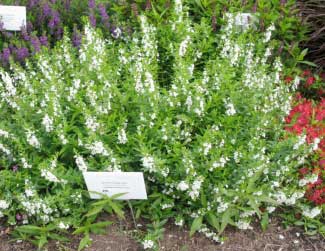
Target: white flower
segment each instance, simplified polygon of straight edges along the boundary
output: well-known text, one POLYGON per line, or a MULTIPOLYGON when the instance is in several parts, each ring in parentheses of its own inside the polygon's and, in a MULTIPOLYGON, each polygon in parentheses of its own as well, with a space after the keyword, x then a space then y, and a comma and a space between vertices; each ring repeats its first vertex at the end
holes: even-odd
POLYGON ((9 204, 10 205, 7 201, 3 200, 0 200, 0 209, 4 210, 9 208, 9 204))
POLYGON ((266 208, 267 212, 271 213, 275 211, 276 208, 272 206, 270 206, 266 208))
POLYGON ((109 156, 109 154, 107 150, 105 149, 104 145, 101 141, 97 141, 95 142, 90 145, 89 144, 86 146, 88 150, 90 150, 92 155, 100 154, 101 155, 105 156, 109 156))
POLYGON ((169 204, 165 203, 167 204, 162 204, 161 207, 162 210, 170 208, 171 208, 175 205, 172 203, 169 204))
POLYGON ((272 31, 276 30, 275 29, 275 27, 273 23, 270 27, 269 26, 265 34, 265 36, 263 42, 265 43, 269 42, 272 34, 272 31))
POLYGON ((237 223, 237 227, 240 229, 245 230, 250 229, 254 229, 252 228, 254 227, 250 226, 250 222, 243 220, 239 220, 237 223))
POLYGON ((190 190, 189 195, 193 200, 197 198, 198 198, 198 197, 200 193, 201 183, 202 185, 203 179, 201 178, 199 179, 194 181, 192 185, 191 186, 191 192, 190 190))
POLYGON ((46 114, 43 119, 42 122, 42 124, 45 128, 46 132, 51 132, 53 129, 53 120, 46 114))
POLYGON ((217 206, 217 211, 218 213, 222 213, 222 212, 226 211, 229 205, 230 204, 223 202, 225 203, 220 203, 218 207, 217 206))
POLYGON ((231 102, 229 98, 225 100, 224 100, 226 111, 226 115, 231 116, 236 114, 236 111, 234 106, 231 102))
POLYGON ((181 191, 185 191, 189 189, 189 185, 184 181, 182 181, 177 185, 177 189, 181 191))
POLYGON ((115 28, 111 34, 112 34, 112 35, 115 39, 119 38, 122 34, 122 33, 121 29, 117 27, 118 28, 115 28))
POLYGON ((321 208, 316 207, 312 209, 310 209, 306 207, 302 212, 303 215, 310 218, 314 218, 321 213, 322 209, 321 211, 321 208))
POLYGON ((58 225, 59 228, 62 229, 68 229, 69 227, 69 225, 62 222, 61 221, 58 225))
POLYGON ((27 197, 31 197, 35 195, 35 192, 31 189, 25 189, 25 193, 27 197))
POLYGON ((146 88, 147 87, 149 92, 151 93, 155 91, 155 86, 154 82, 155 84, 153 77, 151 73, 147 71, 146 73, 145 71, 145 80, 144 84, 146 88))
POLYGON ((6 131, 0 129, 0 136, 4 137, 5 138, 9 138, 10 134, 6 131))
POLYGON ((318 148, 318 146, 321 140, 319 139, 321 138, 315 138, 312 146, 313 151, 316 151, 318 148))
POLYGON ((300 148, 300 146, 304 145, 306 141, 306 135, 302 134, 304 135, 302 135, 298 137, 298 141, 293 147, 294 150, 296 150, 300 148))
POLYGON ((150 173, 153 172, 154 172, 155 167, 155 163, 154 158, 148 155, 144 156, 142 159, 142 163, 143 167, 147 169, 150 173))
POLYGON ((193 104, 192 97, 190 96, 188 96, 186 100, 185 105, 187 106, 188 112, 190 110, 193 104))
POLYGON ((28 169, 32 167, 30 164, 28 164, 25 158, 21 158, 21 161, 23 165, 23 168, 28 169))
POLYGON ((145 250, 148 249, 152 249, 155 245, 155 243, 151 240, 144 240, 142 243, 143 247, 145 250))
POLYGON ((44 169, 42 170, 41 171, 41 176, 43 177, 47 180, 51 182, 53 182, 57 183, 61 181, 51 172, 48 170, 44 169))
MULTIPOLYGON (((239 152, 235 151, 234 153, 234 157, 235 163, 238 163, 236 164, 240 163, 240 159, 242 156, 243 155, 239 152)), ((234 143, 235 145, 235 142, 234 143)))
POLYGON ((186 37, 181 43, 179 49, 179 56, 181 57, 185 56, 188 45, 190 41, 190 36, 186 36, 186 37))
POLYGON ((126 144, 128 140, 127 141, 127 136, 124 128, 123 128, 119 130, 118 136, 118 140, 119 144, 126 144))
POLYGON ((59 139, 60 139, 62 144, 64 145, 68 143, 68 140, 66 139, 64 134, 59 134, 59 139))
POLYGON ((222 156, 219 160, 220 161, 217 161, 213 162, 212 167, 209 168, 209 171, 213 171, 216 168, 222 167, 221 168, 225 167, 225 166, 229 160, 229 158, 227 157, 222 156))
POLYGON ((7 155, 11 155, 11 151, 4 146, 4 145, 0 143, 0 151, 1 151, 7 155))
POLYGON ((26 135, 27 137, 27 142, 32 146, 36 148, 40 148, 41 145, 34 133, 35 132, 30 131, 27 131, 26 135))
POLYGON ((316 182, 318 180, 318 176, 317 174, 313 174, 311 175, 299 180, 299 186, 304 186, 310 183, 312 184, 316 182))
POLYGON ((203 148, 204 146, 203 153, 206 157, 207 156, 209 152, 212 147, 212 144, 210 143, 205 143, 207 142, 203 143, 203 148))
POLYGON ((179 226, 183 226, 184 224, 184 219, 180 218, 179 218, 175 220, 175 225, 179 226))
POLYGON ((85 124, 88 129, 94 132, 96 132, 97 128, 98 130, 99 125, 100 124, 96 122, 95 118, 89 116, 88 118, 87 116, 86 122, 85 124))
POLYGON ((88 171, 86 170, 88 169, 86 164, 82 156, 78 155, 76 155, 75 158, 76 164, 78 167, 80 171, 84 172, 88 171))

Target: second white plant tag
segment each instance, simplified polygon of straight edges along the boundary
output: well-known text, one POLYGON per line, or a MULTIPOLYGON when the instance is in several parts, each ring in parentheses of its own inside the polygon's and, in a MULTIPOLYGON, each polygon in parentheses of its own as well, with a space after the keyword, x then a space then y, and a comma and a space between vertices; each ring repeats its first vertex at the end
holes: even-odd
POLYGON ((144 181, 143 172, 84 172, 83 174, 89 192, 92 199, 100 199, 102 196, 99 194, 104 194, 110 197, 111 196, 116 194, 125 193, 123 196, 116 198, 122 200, 127 200, 134 199, 143 200, 147 199, 147 195, 144 181))

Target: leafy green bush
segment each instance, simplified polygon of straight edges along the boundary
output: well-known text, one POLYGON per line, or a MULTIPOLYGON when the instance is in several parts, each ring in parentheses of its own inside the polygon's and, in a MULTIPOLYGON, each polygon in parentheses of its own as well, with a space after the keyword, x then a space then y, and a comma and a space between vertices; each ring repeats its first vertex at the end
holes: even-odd
MULTIPOLYGON (((155 222, 174 218, 177 225, 191 224, 191 233, 199 231, 219 242, 219 236, 228 224, 249 230, 252 217, 262 218, 262 225, 266 228, 268 216, 278 205, 294 205, 303 195, 303 189, 298 186, 296 167, 303 164, 311 149, 305 143, 305 136, 287 136, 282 123, 290 108, 290 87, 281 81, 280 77, 283 67, 279 58, 273 56, 272 37, 273 26, 268 27, 265 33, 260 34, 250 30, 242 33, 236 27, 233 18, 229 17, 218 34, 214 33, 208 21, 203 18, 199 24, 192 23, 180 1, 176 1, 171 18, 166 22, 153 26, 144 15, 139 17, 141 31, 120 41, 102 38, 100 32, 85 26, 85 37, 78 54, 67 37, 56 48, 39 54, 36 61, 27 62, 26 69, 13 65, 12 76, 1 69, 0 96, 0 116, 5 119, 0 122, 0 164, 3 168, 0 172, 0 212, 12 224, 22 224, 51 225, 44 232, 70 227, 77 228, 85 223, 81 216, 93 208, 84 194, 85 186, 82 176, 83 171, 144 171, 149 197, 148 201, 132 202, 138 216, 147 217, 155 222)), ((154 239, 160 236, 159 223, 155 224, 143 243, 146 248, 155 248, 154 239)), ((83 244, 89 244, 87 237, 83 244)))

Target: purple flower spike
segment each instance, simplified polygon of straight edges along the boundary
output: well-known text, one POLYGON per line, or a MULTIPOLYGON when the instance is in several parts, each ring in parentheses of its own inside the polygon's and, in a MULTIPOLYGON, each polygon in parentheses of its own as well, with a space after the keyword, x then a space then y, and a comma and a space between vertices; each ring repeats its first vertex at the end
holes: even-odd
POLYGON ((37 0, 29 0, 27 7, 29 8, 33 8, 34 6, 38 4, 39 1, 37 0))
POLYGON ((54 28, 57 27, 59 25, 60 21, 60 17, 58 12, 56 11, 52 11, 52 17, 48 24, 51 29, 52 30, 56 29, 54 28))
POLYGON ((61 27, 58 27, 55 33, 56 39, 60 40, 63 36, 64 31, 63 30, 61 27))
POLYGON ((78 28, 74 27, 72 40, 73 46, 74 46, 78 48, 80 47, 82 39, 82 35, 81 34, 77 29, 78 28))
POLYGON ((96 3, 95 0, 89 0, 88 2, 88 6, 90 9, 94 9, 96 7, 96 3))
POLYGON ((39 52, 41 47, 41 45, 40 41, 37 36, 31 38, 31 43, 33 47, 35 52, 39 52))
POLYGON ((96 18, 94 14, 95 13, 91 13, 89 17, 89 20, 90 24, 94 27, 96 27, 96 18))
POLYGON ((71 0, 65 0, 65 5, 64 3, 65 9, 69 11, 71 6, 71 0))
POLYGON ((25 41, 29 41, 30 39, 30 37, 27 31, 26 27, 22 27, 21 31, 21 35, 22 37, 25 41))
POLYGON ((33 25, 29 20, 27 23, 27 27, 26 28, 28 33, 31 33, 33 30, 33 25))
POLYGON ((16 57, 19 62, 24 62, 27 57, 29 57, 29 52, 27 48, 25 47, 21 47, 23 48, 18 48, 16 51, 16 57))
POLYGON ((48 44, 48 40, 47 36, 44 35, 40 37, 39 40, 42 46, 46 46, 47 48, 48 44))
POLYGON ((9 48, 5 48, 3 49, 2 58, 4 62, 9 62, 9 60, 11 53, 9 48))
POLYGON ((46 18, 47 17, 51 16, 52 10, 48 3, 46 2, 43 6, 43 14, 46 18))
POLYGON ((109 17, 106 11, 106 6, 105 8, 104 4, 99 4, 99 7, 98 5, 100 15, 103 22, 106 22, 109 18, 109 17))

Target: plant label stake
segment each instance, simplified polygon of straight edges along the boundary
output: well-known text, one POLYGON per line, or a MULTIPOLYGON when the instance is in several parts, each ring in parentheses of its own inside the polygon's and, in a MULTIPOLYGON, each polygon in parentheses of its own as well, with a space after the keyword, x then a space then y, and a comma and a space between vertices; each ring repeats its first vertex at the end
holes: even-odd
POLYGON ((101 193, 110 197, 116 194, 125 193, 125 194, 115 199, 120 200, 130 200, 134 199, 141 200, 146 200, 147 196, 143 174, 142 172, 84 172, 83 174, 91 199, 102 199, 101 193))
POLYGON ((22 27, 26 26, 26 7, 24 6, 10 6, 0 5, 0 21, 3 25, 3 29, 11 31, 20 31, 22 27))

